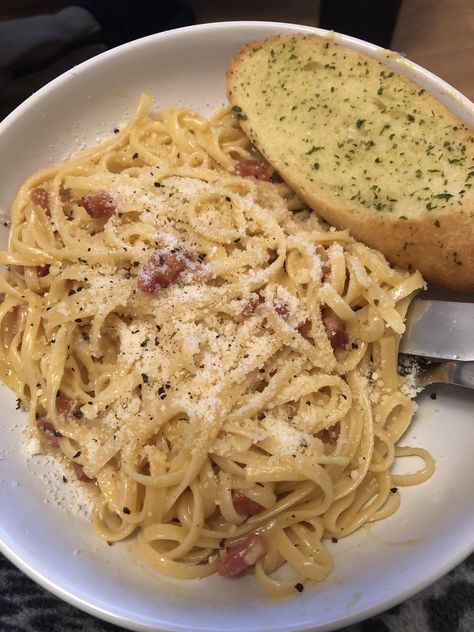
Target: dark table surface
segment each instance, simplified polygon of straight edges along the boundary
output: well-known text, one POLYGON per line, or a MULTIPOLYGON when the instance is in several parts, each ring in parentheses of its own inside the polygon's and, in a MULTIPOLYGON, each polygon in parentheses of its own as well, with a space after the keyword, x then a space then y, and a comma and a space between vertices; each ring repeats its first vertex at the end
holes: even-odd
MULTIPOLYGON (((344 632, 474 632, 474 553, 459 566, 431 586, 410 599, 386 612, 364 622, 344 628, 344 632)), ((0 554, 0 632, 120 632, 121 628, 99 620, 63 602, 40 587, 27 577, 0 554)), ((258 632, 250 630, 242 632, 258 632)))

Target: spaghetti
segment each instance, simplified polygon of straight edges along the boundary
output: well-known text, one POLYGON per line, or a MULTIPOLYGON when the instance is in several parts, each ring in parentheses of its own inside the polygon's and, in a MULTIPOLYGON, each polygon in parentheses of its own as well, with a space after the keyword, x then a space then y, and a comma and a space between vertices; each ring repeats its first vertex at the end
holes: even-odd
POLYGON ((143 96, 133 120, 112 138, 70 160, 34 174, 21 188, 13 204, 9 250, 0 256, 7 269, 0 280, 1 377, 29 409, 31 422, 47 447, 57 453, 95 493, 94 530, 111 543, 135 533, 136 551, 163 573, 180 578, 204 577, 213 573, 234 577, 251 566, 261 587, 270 595, 291 594, 309 580, 322 581, 333 566, 324 540, 348 535, 365 523, 393 515, 399 504, 398 485, 420 483, 432 475, 433 460, 425 450, 395 446, 409 425, 414 409, 397 369, 398 346, 409 301, 424 282, 420 275, 392 269, 379 253, 353 240, 347 232, 328 227, 303 205, 283 182, 271 181, 272 169, 255 153, 229 108, 208 120, 182 107, 150 114, 150 97, 143 96), (418 454, 426 463, 420 471, 403 477, 390 473, 395 458, 418 454), (291 579, 274 572, 286 562, 292 569, 291 579))

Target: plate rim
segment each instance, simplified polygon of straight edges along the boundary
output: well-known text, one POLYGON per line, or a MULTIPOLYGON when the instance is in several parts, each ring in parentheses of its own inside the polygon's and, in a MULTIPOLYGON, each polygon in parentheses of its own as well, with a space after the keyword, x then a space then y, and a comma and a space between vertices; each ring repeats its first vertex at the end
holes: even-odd
POLYGON ((428 79, 433 80, 451 97, 459 101, 462 107, 472 110, 471 114, 474 118, 474 103, 453 86, 443 79, 407 57, 402 53, 373 44, 362 39, 321 28, 294 23, 259 20, 239 20, 237 21, 227 21, 211 22, 182 27, 149 35, 123 44, 103 52, 72 67, 37 90, 20 104, 0 122, 0 133, 27 109, 39 98, 53 90, 76 73, 85 71, 90 66, 95 65, 98 61, 121 54, 124 49, 142 45, 146 42, 158 39, 168 39, 185 32, 197 32, 201 30, 217 30, 229 28, 270 27, 289 29, 297 31, 311 32, 317 35, 326 36, 333 33, 340 42, 353 44, 373 53, 382 53, 387 50, 393 59, 401 61, 411 69, 428 79))

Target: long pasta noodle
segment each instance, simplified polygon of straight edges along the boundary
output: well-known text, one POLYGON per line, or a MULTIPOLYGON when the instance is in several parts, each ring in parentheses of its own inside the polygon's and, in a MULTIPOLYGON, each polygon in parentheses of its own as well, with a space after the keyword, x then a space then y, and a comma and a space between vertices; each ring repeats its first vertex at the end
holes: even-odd
POLYGON ((0 278, 1 377, 29 411, 32 432, 88 485, 95 499, 91 525, 109 543, 134 535, 137 553, 164 574, 189 580, 222 571, 224 561, 258 541, 262 547, 256 559, 243 556, 263 590, 275 596, 299 590, 306 581, 323 581, 333 568, 327 539, 345 537, 365 523, 389 517, 399 506, 398 486, 426 481, 435 467, 426 450, 396 446, 413 417, 414 407, 397 367, 398 346, 409 301, 424 282, 420 275, 391 268, 381 254, 353 240, 349 233, 329 227, 303 205, 284 183, 246 175, 241 169, 264 165, 228 108, 208 119, 182 107, 151 113, 149 96, 143 95, 133 119, 115 136, 63 163, 39 171, 26 181, 13 202, 9 246, 0 259, 7 268, 0 278), (418 456, 425 464, 417 472, 393 475, 393 464, 401 456, 418 456), (292 569, 292 578, 279 574, 284 563, 292 569))

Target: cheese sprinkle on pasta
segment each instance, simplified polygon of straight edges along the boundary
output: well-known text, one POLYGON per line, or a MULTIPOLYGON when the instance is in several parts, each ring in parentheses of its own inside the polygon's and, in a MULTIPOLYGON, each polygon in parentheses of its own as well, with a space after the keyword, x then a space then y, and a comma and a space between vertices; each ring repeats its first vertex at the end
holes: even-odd
POLYGON ((92 521, 97 532, 110 543, 134 534, 137 552, 164 574, 182 578, 204 577, 216 572, 228 578, 254 568, 258 584, 271 596, 300 591, 307 580, 322 581, 333 566, 325 542, 348 535, 365 523, 392 515, 399 505, 398 485, 424 482, 433 473, 433 459, 422 449, 395 446, 410 423, 415 406, 404 393, 405 379, 397 374, 398 345, 409 300, 424 283, 420 275, 393 270, 379 253, 353 240, 348 232, 329 228, 304 206, 253 149, 232 112, 225 108, 209 121, 187 109, 170 109, 151 115, 149 97, 143 96, 133 120, 111 139, 62 164, 37 172, 23 185, 13 204, 9 249, 0 258, 7 268, 0 281, 3 300, 0 306, 1 377, 23 402, 45 449, 63 457, 81 481, 97 492, 92 521), (400 455, 421 455, 426 466, 414 474, 392 475, 392 463, 400 455), (276 570, 288 561, 294 576, 283 579, 276 570))

